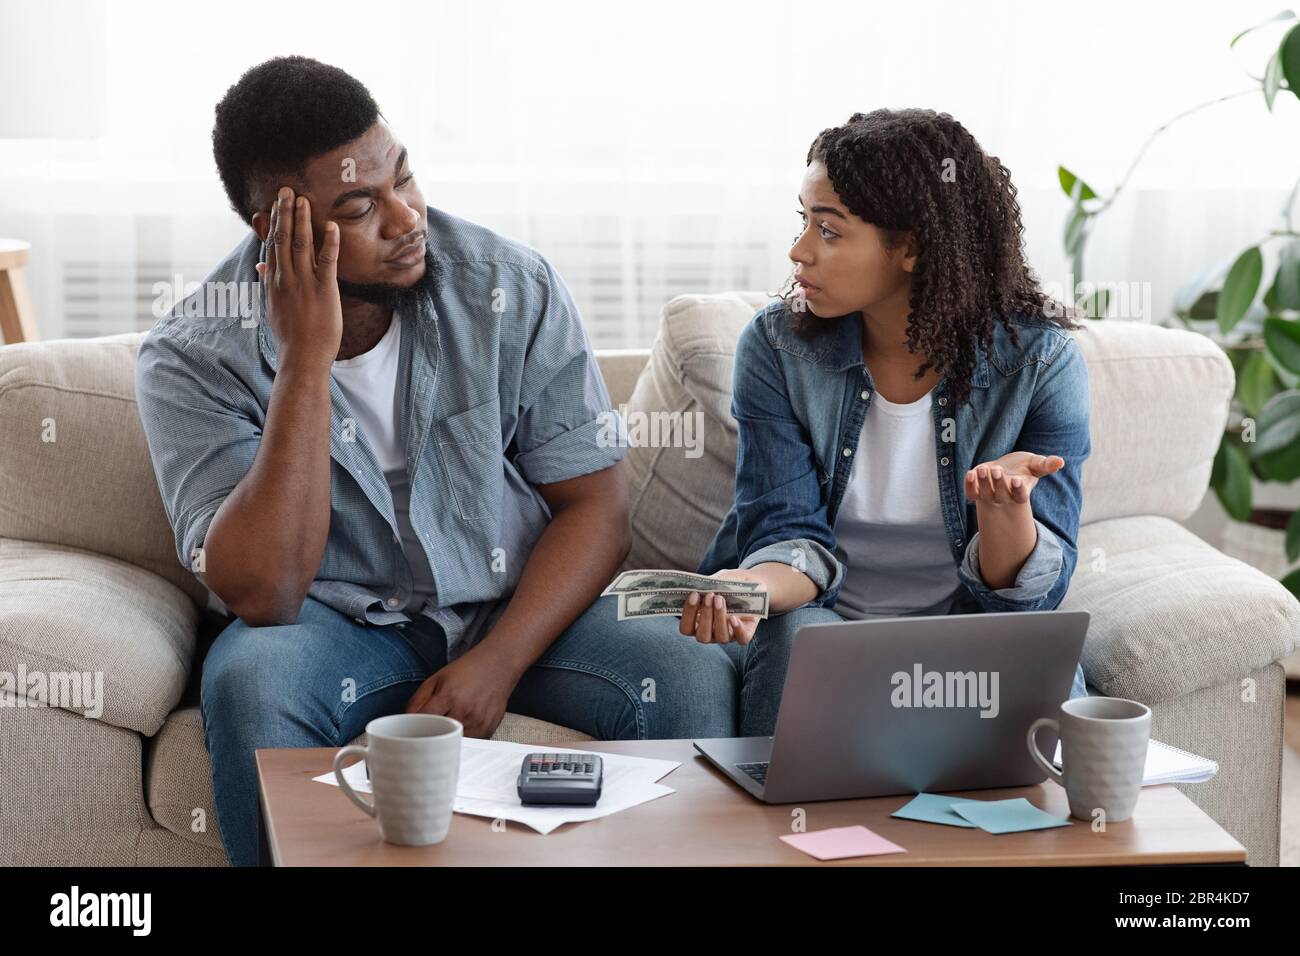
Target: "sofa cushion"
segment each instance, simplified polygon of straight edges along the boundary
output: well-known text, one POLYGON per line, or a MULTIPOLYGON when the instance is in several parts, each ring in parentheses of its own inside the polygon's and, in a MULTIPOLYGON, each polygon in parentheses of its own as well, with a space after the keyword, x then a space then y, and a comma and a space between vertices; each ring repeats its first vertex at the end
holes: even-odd
MULTIPOLYGON (((1073 334, 1090 372, 1092 453, 1082 468, 1083 504, 1081 524, 1126 515, 1155 514, 1183 521, 1195 511, 1206 491, 1213 458, 1225 425, 1235 381, 1230 361, 1209 338, 1189 331, 1123 321, 1091 321, 1073 334)), ((657 413, 703 416, 705 435, 701 458, 687 458, 680 447, 633 445, 627 455, 632 493, 634 543, 623 568, 650 567, 696 568, 732 502, 737 435, 730 408, 734 350, 741 330, 770 299, 760 292, 679 296, 665 306, 658 335, 627 408, 631 438, 636 440, 634 425, 657 413)))
MULTIPOLYGON (((64 546, 0 538, 0 670, 18 676, 21 668, 30 678, 36 673, 89 673, 91 694, 58 702, 64 709, 97 714, 100 721, 149 736, 155 733, 180 699, 190 670, 196 637, 197 611, 194 604, 181 590, 154 574, 123 561, 64 546)), ((18 693, 48 706, 50 689, 25 681, 18 693)), ((51 685, 71 691, 71 684, 51 685)))
POLYGON ((0 495, 0 536, 65 545, 114 557, 161 575, 202 605, 207 603, 207 590, 178 560, 135 403, 134 366, 142 332, 97 339, 20 343, 0 348, 0 495))
POLYGON ((623 568, 696 568, 733 500, 737 435, 730 408, 735 346, 742 328, 769 299, 765 294, 753 292, 678 296, 665 305, 658 334, 625 410, 631 446, 625 459, 630 482, 633 545, 623 568), (646 439, 658 432, 662 440, 652 444, 646 439))
POLYGON ((0 786, 0 866, 116 867, 137 865, 139 840, 148 820, 141 783, 142 741, 138 734, 64 710, 14 708, 5 699, 0 710, 0 750, 7 779, 0 786))
POLYGON ((1082 661, 1090 683, 1108 695, 1139 700, 1152 706, 1227 681, 1237 680, 1289 654, 1300 641, 1300 604, 1278 581, 1241 561, 1223 554, 1171 519, 1157 516, 1136 516, 1091 523, 1080 530, 1078 563, 1061 609, 1089 611, 1091 618, 1082 661))
POLYGON ((162 727, 147 743, 145 762, 145 799, 151 815, 156 823, 177 835, 224 851, 215 815, 210 762, 204 739, 201 711, 198 706, 180 707, 168 715, 162 727))
POLYGON ((616 409, 628 401, 649 357, 649 349, 601 349, 596 351, 597 362, 611 400, 612 406, 616 409))
POLYGON ((1206 335, 1134 321, 1105 320, 1088 322, 1085 329, 1074 334, 1089 371, 1092 450, 1082 469, 1083 524, 1115 517, 1150 514, 1184 521, 1197 510, 1208 488, 1211 467, 1227 421, 1236 380, 1232 365, 1223 351, 1206 335))

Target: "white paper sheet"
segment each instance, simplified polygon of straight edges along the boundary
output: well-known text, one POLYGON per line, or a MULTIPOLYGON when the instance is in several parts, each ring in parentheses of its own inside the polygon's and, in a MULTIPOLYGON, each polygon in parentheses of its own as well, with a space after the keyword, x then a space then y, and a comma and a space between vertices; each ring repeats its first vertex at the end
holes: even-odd
MULTIPOLYGON (((603 753, 602 795, 595 807, 526 807, 520 804, 516 786, 523 755, 534 752, 563 753, 592 753, 580 749, 533 745, 467 738, 462 741, 461 761, 456 796, 452 808, 456 812, 515 821, 545 835, 564 823, 592 820, 644 803, 676 791, 656 782, 681 764, 676 761, 603 753)), ((343 775, 355 792, 372 793, 363 760, 343 769, 343 775)), ((312 780, 338 786, 331 771, 312 780)))
MULTIPOLYGON (((1217 774, 1218 768, 1217 762, 1181 750, 1150 738, 1144 768, 1142 787, 1170 783, 1197 783, 1209 781, 1217 774)), ((1062 764, 1062 749, 1059 738, 1053 761, 1059 770, 1062 764)))

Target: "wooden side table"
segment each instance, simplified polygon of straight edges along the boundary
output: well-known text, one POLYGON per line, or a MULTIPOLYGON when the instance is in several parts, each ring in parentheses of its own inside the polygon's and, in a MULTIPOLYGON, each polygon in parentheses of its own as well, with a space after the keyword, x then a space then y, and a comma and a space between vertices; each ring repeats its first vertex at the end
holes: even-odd
POLYGON ((24 241, 0 238, 0 341, 7 344, 38 341, 39 338, 22 268, 29 260, 30 244, 24 241))

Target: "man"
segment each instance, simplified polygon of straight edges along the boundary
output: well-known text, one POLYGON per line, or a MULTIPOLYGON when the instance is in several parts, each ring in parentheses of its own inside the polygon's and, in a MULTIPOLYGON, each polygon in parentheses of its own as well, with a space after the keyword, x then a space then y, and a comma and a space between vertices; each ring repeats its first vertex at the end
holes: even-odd
POLYGON ((179 557, 234 616, 202 664, 201 701, 221 837, 234 865, 253 864, 256 856, 255 748, 343 746, 378 716, 405 710, 450 715, 472 736, 489 738, 508 709, 610 739, 733 735, 737 672, 723 648, 681 639, 671 618, 617 623, 615 598, 597 599, 630 548, 629 509, 621 474, 622 442, 609 442, 610 400, 566 284, 537 252, 425 204, 403 149, 363 84, 338 69, 301 56, 270 60, 248 71, 217 105, 213 138, 216 163, 230 202, 253 231, 142 343, 137 368, 138 405, 179 557), (232 314, 211 291, 256 282, 258 315, 232 314))

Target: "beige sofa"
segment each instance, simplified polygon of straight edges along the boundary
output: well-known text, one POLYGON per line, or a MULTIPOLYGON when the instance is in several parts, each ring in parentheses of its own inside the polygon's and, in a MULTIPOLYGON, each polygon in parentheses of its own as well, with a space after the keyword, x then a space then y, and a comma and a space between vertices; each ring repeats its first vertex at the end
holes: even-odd
MULTIPOLYGON (((46 707, 43 688, 27 688, 0 709, 0 751, 9 774, 0 808, 0 862, 7 864, 223 864, 197 702, 198 664, 223 621, 208 611, 203 587, 177 561, 133 401, 133 367, 140 333, 93 340, 66 340, 0 347, 0 672, 85 671, 103 674, 103 712, 90 720, 74 706, 46 707)), ((1085 502, 1078 568, 1063 606, 1093 614, 1083 664, 1093 692, 1140 699, 1154 707, 1153 735, 1219 761, 1217 779, 1184 790, 1247 847, 1252 864, 1277 864, 1284 680, 1279 661, 1300 639, 1300 605, 1276 581, 1214 550, 1180 526, 1201 500, 1233 387, 1232 366, 1218 349, 1199 335, 1138 324, 1103 321, 1075 334, 1091 372, 1094 453, 1083 469, 1085 502)), ((762 295, 681 296, 668 305, 653 349, 599 354, 613 400, 634 417, 665 411, 680 445, 691 445, 690 422, 704 425, 700 455, 682 446, 631 448, 635 542, 626 566, 695 567, 731 499, 736 439, 728 410, 734 342, 762 295)), ((509 714, 496 736, 540 744, 587 739, 565 729, 509 714)))

